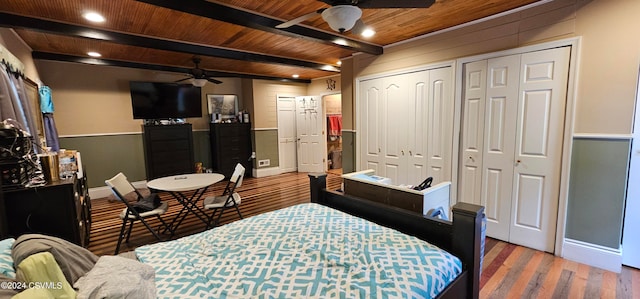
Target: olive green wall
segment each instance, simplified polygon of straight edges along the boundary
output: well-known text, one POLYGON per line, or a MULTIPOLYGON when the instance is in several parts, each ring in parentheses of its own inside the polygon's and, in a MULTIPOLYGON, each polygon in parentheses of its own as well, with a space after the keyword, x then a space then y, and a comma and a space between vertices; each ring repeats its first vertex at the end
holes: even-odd
MULTIPOLYGON (((119 172, 123 172, 129 180, 133 182, 146 180, 142 133, 131 134, 67 137, 60 138, 60 144, 61 148, 78 150, 81 154, 82 162, 87 174, 88 182, 90 188, 105 186, 104 180, 112 177, 119 172)), ((193 131, 194 147, 194 158, 196 162, 203 162, 204 167, 211 167, 211 158, 208 131, 193 131)))
POLYGON ((355 147, 356 133, 351 131, 342 131, 342 161, 343 173, 348 173, 356 171, 355 164, 355 147))
POLYGON ((270 159, 270 165, 262 167, 261 168, 275 167, 279 167, 278 139, 278 133, 277 129, 265 129, 261 130, 253 130, 253 138, 252 142, 256 156, 254 167, 258 169, 257 160, 270 159))
POLYGON ((82 164, 86 171, 89 187, 98 187, 105 186, 104 180, 112 177, 119 172, 123 172, 131 182, 146 180, 143 146, 141 134, 120 134, 121 135, 85 136, 60 138, 60 144, 61 148, 78 150, 81 154, 82 164))
POLYGON ((627 183, 627 175, 629 162, 630 140, 594 139, 590 138, 580 139, 575 138, 573 144, 566 227, 566 237, 572 239, 616 249, 620 248, 622 233, 622 216, 624 212, 625 194, 627 183))
MULTIPOLYGON (((210 144, 209 131, 193 131, 194 162, 202 162, 204 168, 212 168, 210 144)), ((195 164, 194 167, 195 170, 195 164)))

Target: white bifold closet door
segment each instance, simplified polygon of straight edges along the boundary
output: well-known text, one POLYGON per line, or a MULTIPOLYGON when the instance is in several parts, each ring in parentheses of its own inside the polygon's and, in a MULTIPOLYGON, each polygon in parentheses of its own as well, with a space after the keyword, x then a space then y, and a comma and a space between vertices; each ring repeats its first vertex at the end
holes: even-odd
POLYGON ((566 47, 488 59, 465 64, 464 69, 465 75, 462 114, 459 183, 459 200, 484 205, 487 218, 487 235, 505 241, 549 252, 554 251, 566 98, 570 49, 566 47))
POLYGON ((377 175, 390 178, 395 185, 404 184, 416 185, 429 176, 434 176, 434 183, 451 180, 451 160, 453 112, 451 81, 451 67, 411 72, 368 80, 360 82, 358 126, 360 142, 360 169, 374 169, 377 175))

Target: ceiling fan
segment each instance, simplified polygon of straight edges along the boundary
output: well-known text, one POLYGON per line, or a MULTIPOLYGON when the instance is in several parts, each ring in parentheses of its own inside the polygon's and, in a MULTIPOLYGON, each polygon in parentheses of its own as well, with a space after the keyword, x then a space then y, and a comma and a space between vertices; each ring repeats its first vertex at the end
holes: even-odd
POLYGON ((362 13, 361 8, 368 9, 391 8, 429 8, 436 0, 319 0, 332 6, 328 8, 322 8, 318 10, 280 24, 275 27, 280 29, 285 28, 295 25, 320 14, 332 29, 341 33, 350 30, 357 34, 361 33, 366 27, 361 19, 362 13))
POLYGON ((197 87, 201 87, 205 85, 207 81, 216 84, 220 84, 224 82, 215 79, 211 77, 207 74, 207 71, 199 67, 199 63, 201 62, 201 59, 197 57, 193 57, 192 60, 195 66, 192 70, 191 68, 188 74, 189 77, 176 81, 176 83, 182 82, 188 80, 192 80, 192 85, 197 87))

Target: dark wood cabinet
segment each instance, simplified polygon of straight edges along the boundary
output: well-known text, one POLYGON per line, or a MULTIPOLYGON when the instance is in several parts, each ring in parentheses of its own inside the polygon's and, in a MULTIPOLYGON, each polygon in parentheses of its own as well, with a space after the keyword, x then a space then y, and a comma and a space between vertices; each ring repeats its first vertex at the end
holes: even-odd
POLYGON ((145 164, 147 180, 154 179, 160 177, 194 172, 194 164, 193 137, 192 128, 191 124, 174 124, 172 125, 143 125, 143 141, 145 156, 145 164))
POLYGON ((245 176, 251 176, 253 166, 251 158, 252 148, 250 128, 251 129, 250 123, 210 123, 210 136, 212 160, 212 167, 215 172, 224 174, 226 178, 229 178, 233 172, 237 163, 241 163, 245 168, 245 176))
POLYGON ((4 237, 12 237, 16 238, 22 234, 37 233, 59 237, 72 242, 81 246, 88 246, 91 222, 90 213, 90 200, 83 180, 80 180, 73 178, 50 183, 45 186, 6 191, 2 192, 2 208, 4 215, 6 228, 3 232, 4 237))

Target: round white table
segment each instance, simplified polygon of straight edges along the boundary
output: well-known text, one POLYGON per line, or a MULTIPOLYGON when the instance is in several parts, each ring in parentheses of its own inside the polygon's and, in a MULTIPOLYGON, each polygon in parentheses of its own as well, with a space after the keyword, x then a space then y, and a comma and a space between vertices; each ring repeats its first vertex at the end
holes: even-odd
POLYGON ((224 175, 216 173, 195 173, 191 174, 177 175, 158 178, 147 182, 147 188, 171 192, 179 192, 190 191, 208 187, 224 179, 224 175))
POLYGON ((224 175, 216 173, 195 173, 191 174, 176 175, 158 178, 147 182, 147 187, 152 190, 169 192, 176 200, 181 203, 183 207, 169 225, 172 229, 172 237, 178 227, 190 212, 199 218, 208 227, 208 218, 206 214, 197 204, 208 188, 210 186, 224 179, 224 175), (193 192, 190 197, 184 194, 192 190, 193 192))

